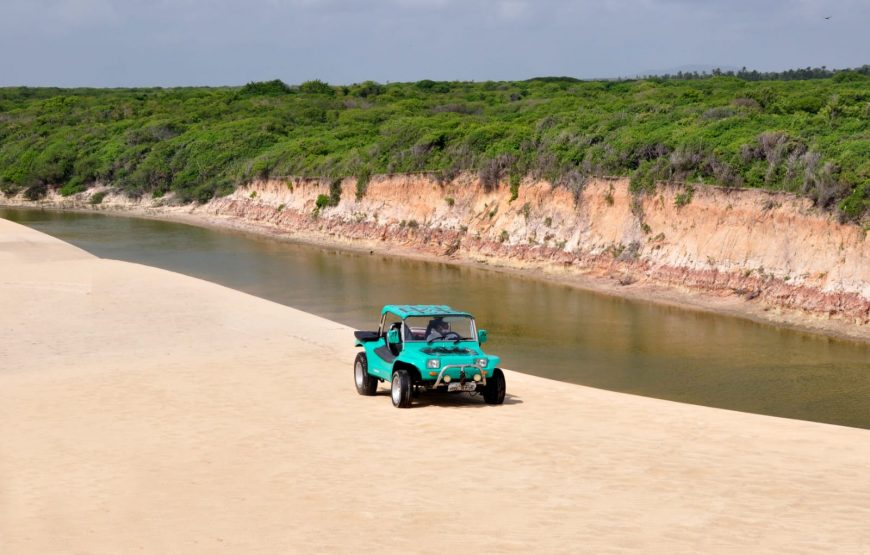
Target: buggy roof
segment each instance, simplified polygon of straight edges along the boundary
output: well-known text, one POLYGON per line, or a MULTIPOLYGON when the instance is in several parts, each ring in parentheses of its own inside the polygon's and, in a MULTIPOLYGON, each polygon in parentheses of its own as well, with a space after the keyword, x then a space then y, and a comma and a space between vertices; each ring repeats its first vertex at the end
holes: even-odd
POLYGON ((403 319, 412 316, 446 316, 451 315, 472 317, 470 313, 455 310, 448 306, 444 305, 385 305, 382 310, 382 315, 389 313, 396 315, 403 319))

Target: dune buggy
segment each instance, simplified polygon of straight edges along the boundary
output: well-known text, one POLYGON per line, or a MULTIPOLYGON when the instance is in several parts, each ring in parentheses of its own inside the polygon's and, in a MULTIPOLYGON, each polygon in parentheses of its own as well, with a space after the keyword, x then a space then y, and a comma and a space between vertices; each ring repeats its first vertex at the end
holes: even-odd
POLYGON ((382 308, 380 324, 376 331, 355 331, 356 345, 364 349, 355 358, 354 375, 357 392, 362 395, 375 395, 379 382, 389 382, 391 386, 391 397, 394 407, 405 408, 411 406, 413 398, 422 391, 432 390, 481 394, 486 403, 496 405, 504 403, 506 388, 504 373, 497 365, 501 358, 483 353, 481 346, 488 339, 486 330, 477 330, 472 314, 454 310, 448 306, 430 305, 388 305, 382 308))

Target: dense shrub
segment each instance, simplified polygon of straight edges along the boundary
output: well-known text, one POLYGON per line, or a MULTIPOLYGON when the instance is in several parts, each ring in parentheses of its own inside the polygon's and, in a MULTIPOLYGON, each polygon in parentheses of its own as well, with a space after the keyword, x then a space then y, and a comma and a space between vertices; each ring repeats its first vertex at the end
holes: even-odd
POLYGON ((292 89, 282 81, 277 79, 272 81, 260 82, 250 82, 240 89, 240 95, 251 95, 278 96, 293 93, 292 89))
POLYGON ((47 195, 48 189, 47 185, 40 183, 29 186, 26 188, 23 194, 26 199, 31 201, 35 201, 39 200, 43 198, 47 195))
MULTIPOLYGON (((822 73, 804 70, 756 82, 754 75, 670 78, 628 81, 584 82, 569 78, 540 78, 519 82, 471 82, 363 83, 342 88, 338 99, 337 89, 317 79, 292 88, 280 81, 250 83, 240 88, 118 89, 0 89, 0 191, 7 195, 25 191, 36 199, 51 187, 72 195, 97 182, 109 183, 128 194, 161 196, 172 191, 184 202, 205 202, 254 179, 296 176, 330 179, 357 176, 357 198, 362 198, 371 174, 425 172, 447 181, 464 171, 477 173, 486 189, 509 184, 513 198, 524 175, 544 179, 579 193, 589 176, 630 175, 634 192, 650 191, 658 181, 701 182, 784 190, 805 195, 847 219, 858 220, 868 213, 867 192, 870 187, 870 67, 851 72, 822 73), (790 80, 799 74, 814 78, 808 81, 790 80)), ((341 186, 331 186, 327 201, 337 203, 341 186)))
POLYGON ((329 96, 335 96, 335 90, 327 83, 316 79, 302 83, 299 87, 299 91, 303 93, 312 94, 321 94, 329 96))
POLYGON ((440 93, 449 93, 451 90, 451 83, 445 82, 438 82, 426 79, 428 80, 422 80, 417 82, 416 86, 420 89, 427 92, 440 93))
POLYGON ((355 193, 355 197, 357 201, 361 200, 365 195, 367 190, 368 184, 371 178, 371 172, 367 168, 363 168, 357 172, 357 176, 355 193))
POLYGON ((342 188, 341 190, 342 179, 335 179, 330 183, 329 206, 336 206, 340 203, 342 188))
POLYGON ((69 182, 64 185, 59 189, 59 193, 64 197, 79 193, 87 189, 86 185, 82 179, 78 177, 73 177, 69 182))
POLYGON ((339 204, 341 196, 341 179, 335 179, 330 184, 329 194, 321 194, 316 198, 315 205, 318 212, 324 208, 337 206, 339 204))
POLYGON ((364 98, 372 97, 380 95, 386 90, 384 86, 374 81, 366 81, 347 90, 352 94, 364 98))

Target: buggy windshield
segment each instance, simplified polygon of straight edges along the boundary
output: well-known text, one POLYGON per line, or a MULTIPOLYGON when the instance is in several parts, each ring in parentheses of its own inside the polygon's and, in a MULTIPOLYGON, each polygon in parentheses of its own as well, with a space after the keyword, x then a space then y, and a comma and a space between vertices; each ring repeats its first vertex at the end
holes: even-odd
POLYGON ((476 340, 473 319, 467 316, 446 315, 444 316, 410 316, 405 319, 405 340, 430 342, 466 340, 476 340))

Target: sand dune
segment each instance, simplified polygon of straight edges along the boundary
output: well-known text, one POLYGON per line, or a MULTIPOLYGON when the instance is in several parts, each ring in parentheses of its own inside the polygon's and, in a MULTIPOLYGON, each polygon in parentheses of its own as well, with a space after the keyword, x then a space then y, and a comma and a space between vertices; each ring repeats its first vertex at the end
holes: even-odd
POLYGON ((704 408, 580 387, 509 372, 507 404, 494 408, 472 398, 425 399, 411 410, 394 410, 387 396, 359 397, 352 384, 353 343, 348 327, 209 283, 149 267, 97 258, 26 228, 0 219, 0 551, 4 553, 410 553, 747 552, 870 552, 870 435, 868 431, 704 408))

